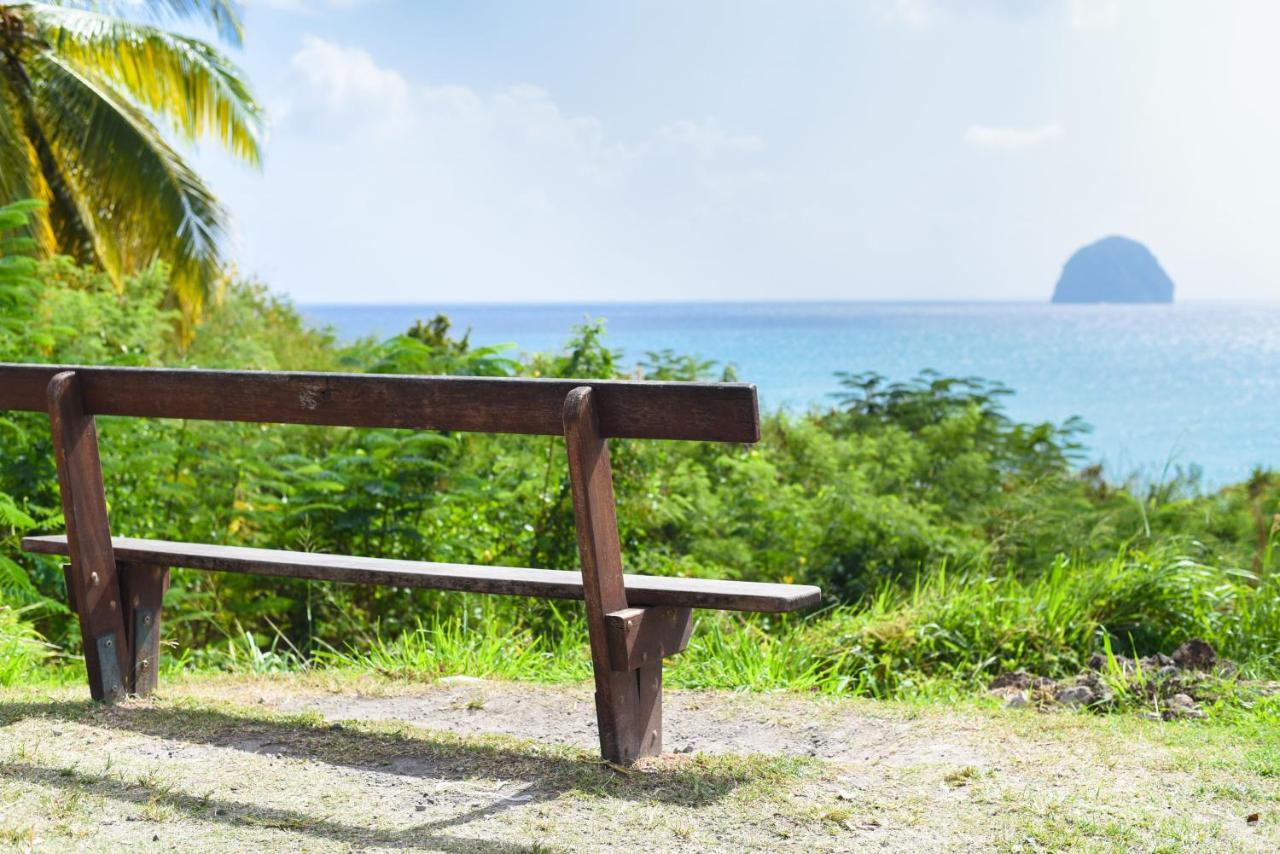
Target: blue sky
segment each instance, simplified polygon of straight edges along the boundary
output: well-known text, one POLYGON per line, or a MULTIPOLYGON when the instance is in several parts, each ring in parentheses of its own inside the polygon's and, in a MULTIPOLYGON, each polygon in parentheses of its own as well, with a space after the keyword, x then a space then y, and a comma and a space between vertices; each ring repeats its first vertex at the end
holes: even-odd
POLYGON ((1111 233, 1146 242, 1174 277, 1180 299, 1275 299, 1280 268, 1280 54, 1280 3, 1164 0, 872 0, 843 2, 735 0, 498 3, 481 0, 251 0, 245 10, 247 45, 237 55, 272 117, 265 163, 256 173, 205 149, 198 162, 234 213, 239 269, 304 302, 423 302, 858 299, 1047 299, 1063 262, 1076 247, 1111 233))

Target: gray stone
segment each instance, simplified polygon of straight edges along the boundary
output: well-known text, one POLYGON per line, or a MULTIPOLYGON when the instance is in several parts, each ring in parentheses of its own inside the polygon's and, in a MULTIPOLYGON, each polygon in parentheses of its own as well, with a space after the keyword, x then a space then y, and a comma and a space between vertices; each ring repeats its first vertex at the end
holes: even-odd
POLYGON ((1057 703, 1070 707, 1076 707, 1090 704, 1094 699, 1094 692, 1088 686, 1078 685, 1059 689, 1054 697, 1057 703))
POLYGON ((1025 708, 1030 704, 1029 700, 1025 693, 1021 692, 1017 692, 1008 696, 1005 703, 1005 708, 1014 709, 1025 708))

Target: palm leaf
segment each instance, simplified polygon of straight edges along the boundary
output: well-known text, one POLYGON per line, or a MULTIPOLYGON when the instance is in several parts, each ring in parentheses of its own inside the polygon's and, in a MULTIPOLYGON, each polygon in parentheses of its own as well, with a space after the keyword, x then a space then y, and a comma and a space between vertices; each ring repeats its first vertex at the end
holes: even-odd
POLYGON ((165 118, 183 139, 213 138, 235 155, 255 164, 259 163, 263 113, 245 84, 242 73, 229 59, 203 42, 152 26, 92 11, 34 3, 31 8, 38 38, 59 57, 82 72, 111 81, 121 91, 156 116, 165 118))
MULTIPOLYGON (((0 204, 22 199, 34 199, 46 202, 51 198, 50 189, 40 169, 37 154, 27 134, 20 99, 16 97, 7 78, 0 75, 0 204)), ((56 251, 57 241, 47 216, 42 210, 37 215, 19 224, 32 236, 40 251, 50 254, 56 251)))
POLYGON ((208 24, 216 30, 221 38, 234 45, 240 46, 243 36, 243 30, 237 3, 226 0, 147 0, 146 5, 149 12, 157 19, 174 18, 196 19, 208 24))
POLYGON ((63 0, 56 5, 73 8, 101 10, 105 13, 125 16, 143 14, 159 22, 183 19, 195 20, 211 26, 223 40, 236 46, 241 45, 243 34, 238 3, 227 0, 63 0))
POLYGON ((210 190, 171 147, 141 109, 104 79, 85 71, 47 50, 32 62, 37 123, 63 166, 82 219, 105 269, 117 279, 157 256, 171 263, 173 290, 190 317, 196 315, 222 269, 221 244, 227 216, 210 190))

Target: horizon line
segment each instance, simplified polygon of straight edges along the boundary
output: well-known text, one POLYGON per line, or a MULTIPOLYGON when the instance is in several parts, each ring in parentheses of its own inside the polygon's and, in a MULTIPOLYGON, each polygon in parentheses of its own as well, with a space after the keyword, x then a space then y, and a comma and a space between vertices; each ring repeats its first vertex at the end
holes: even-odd
POLYGON ((1126 302, 1056 303, 1051 300, 1007 299, 832 299, 827 298, 731 300, 714 299, 664 300, 556 300, 534 301, 525 300, 493 301, 305 301, 289 296, 299 306, 328 307, 496 307, 601 306, 758 305, 1026 305, 1072 307, 1125 307, 1129 306, 1164 307, 1188 304, 1231 304, 1236 305, 1280 303, 1280 298, 1192 298, 1168 302, 1126 302))

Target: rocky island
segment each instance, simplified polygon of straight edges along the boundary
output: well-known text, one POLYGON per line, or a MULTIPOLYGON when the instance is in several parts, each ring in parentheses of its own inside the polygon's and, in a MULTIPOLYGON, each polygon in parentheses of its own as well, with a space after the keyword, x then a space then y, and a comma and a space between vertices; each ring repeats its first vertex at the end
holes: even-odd
POLYGON ((1142 243, 1120 236, 1110 236, 1079 249, 1066 262, 1052 297, 1052 303, 1173 303, 1174 284, 1153 255, 1142 243))

